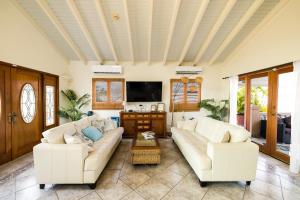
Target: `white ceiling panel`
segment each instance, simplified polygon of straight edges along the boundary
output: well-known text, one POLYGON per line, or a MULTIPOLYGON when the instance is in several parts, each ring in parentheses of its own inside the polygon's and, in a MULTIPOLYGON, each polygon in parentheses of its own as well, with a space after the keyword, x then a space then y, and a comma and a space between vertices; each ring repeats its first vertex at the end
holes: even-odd
POLYGON ((84 55, 88 60, 96 60, 96 57, 94 53, 90 47, 77 22, 76 21, 67 5, 66 1, 58 0, 48 0, 48 3, 54 13, 64 27, 65 29, 84 55))
POLYGON ((158 61, 162 61, 164 56, 164 52, 168 35, 169 28, 175 1, 173 0, 162 0, 158 1, 156 0, 153 3, 153 10, 152 27, 152 31, 151 52, 151 60, 156 62, 158 61))
POLYGON ((199 61, 204 63, 209 62, 209 60, 217 50, 222 43, 225 39, 230 33, 243 15, 248 9, 254 1, 255 0, 243 0, 241 1, 237 1, 231 12, 215 36, 213 40, 209 46, 207 51, 204 53, 202 59, 199 61))
POLYGON ((35 1, 29 0, 17 0, 17 1, 20 5, 32 18, 41 28, 49 38, 69 59, 73 60, 77 60, 78 58, 76 55, 55 27, 52 23, 44 13, 39 7, 35 1))
POLYGON ((177 19, 174 31, 168 56, 168 60, 171 61, 178 61, 181 52, 183 48, 191 29, 198 10, 200 6, 201 2, 202 1, 196 0, 182 0, 177 19))
POLYGON ((148 0, 128 0, 128 8, 129 20, 131 28, 131 31, 134 49, 135 60, 138 61, 143 61, 147 60, 148 52, 148 44, 147 42, 149 38, 149 28, 150 6, 150 1, 148 0))
POLYGON ((84 22, 93 38, 98 48, 99 49, 104 60, 113 60, 113 56, 109 48, 109 46, 106 37, 104 33, 103 27, 100 21, 99 17, 94 16, 98 16, 97 12, 95 8, 95 5, 93 1, 80 0, 76 0, 76 3, 84 22))
POLYGON ((243 28, 239 33, 227 47, 219 57, 217 60, 217 62, 223 62, 232 52, 247 36, 266 16, 280 1, 281 0, 265 0, 261 7, 258 9, 251 19, 247 22, 243 28))
POLYGON ((195 63, 199 64, 210 63, 210 61, 221 62, 225 61, 236 48, 263 20, 275 7, 281 0, 266 0, 262 3, 254 0, 237 0, 235 4, 226 0, 210 0, 209 4, 202 4, 205 0, 77 0, 43 0, 16 0, 19 5, 37 24, 69 60, 77 60, 98 61, 110 63, 116 63, 124 61, 143 62, 161 62, 166 63, 170 62, 195 63), (246 20, 239 23, 240 19, 246 20), (226 12, 225 16, 220 14, 226 12))
POLYGON ((188 51, 184 60, 188 62, 190 62, 194 61, 197 54, 205 40, 208 34, 218 18, 223 9, 228 1, 229 0, 211 0, 209 4, 206 12, 197 30, 196 34, 188 51))
POLYGON ((128 31, 127 29, 125 20, 126 20, 124 13, 124 6, 121 0, 100 0, 105 15, 107 24, 113 40, 114 47, 120 60, 125 61, 130 61, 131 59, 131 55, 129 49, 130 49, 130 45, 128 39, 128 31), (119 16, 119 20, 113 20, 113 15, 117 15, 119 16))

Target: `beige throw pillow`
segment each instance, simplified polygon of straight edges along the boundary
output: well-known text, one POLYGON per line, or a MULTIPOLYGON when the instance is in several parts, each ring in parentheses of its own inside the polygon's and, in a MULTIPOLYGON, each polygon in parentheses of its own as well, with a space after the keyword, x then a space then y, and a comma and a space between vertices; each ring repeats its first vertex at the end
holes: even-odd
POLYGON ((177 128, 179 129, 183 129, 183 128, 185 121, 178 121, 177 124, 177 128))
POLYGON ((222 133, 213 133, 210 138, 209 137, 210 142, 217 143, 228 143, 230 139, 230 135, 229 131, 226 131, 222 133))
POLYGON ((184 124, 182 128, 182 129, 190 131, 194 131, 197 124, 197 121, 195 120, 187 120, 183 122, 185 123, 184 124))

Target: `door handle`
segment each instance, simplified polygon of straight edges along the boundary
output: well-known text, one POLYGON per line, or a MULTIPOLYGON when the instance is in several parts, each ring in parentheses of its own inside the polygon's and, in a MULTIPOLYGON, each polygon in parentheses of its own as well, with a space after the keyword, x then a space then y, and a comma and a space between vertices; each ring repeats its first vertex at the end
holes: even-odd
POLYGON ((11 123, 15 123, 16 122, 16 118, 17 116, 15 112, 11 112, 8 116, 8 121, 11 125, 11 123))

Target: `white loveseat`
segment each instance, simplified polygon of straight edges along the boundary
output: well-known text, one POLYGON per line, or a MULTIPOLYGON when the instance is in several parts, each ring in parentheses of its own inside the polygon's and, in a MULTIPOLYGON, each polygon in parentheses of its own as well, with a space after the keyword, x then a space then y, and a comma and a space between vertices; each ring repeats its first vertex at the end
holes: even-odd
POLYGON ((235 126, 230 124, 205 117, 198 117, 194 122, 179 122, 182 123, 171 129, 173 141, 175 142, 186 159, 198 177, 201 186, 205 186, 207 182, 220 181, 246 181, 247 185, 250 185, 251 181, 255 179, 256 173, 259 146, 251 142, 250 137, 250 133, 242 127, 235 126))
POLYGON ((97 118, 97 116, 93 116, 91 117, 85 118, 78 121, 65 124, 59 126, 48 130, 43 133, 44 138, 44 142, 37 145, 33 148, 34 166, 37 181, 40 185, 41 190, 47 184, 89 184, 90 188, 95 188, 97 180, 99 176, 105 167, 121 140, 124 129, 122 128, 116 128, 105 132, 102 138, 93 144, 94 151, 88 153, 88 148, 86 144, 64 144, 64 134, 72 133, 76 132, 76 128, 82 126, 90 125, 93 119, 97 118))

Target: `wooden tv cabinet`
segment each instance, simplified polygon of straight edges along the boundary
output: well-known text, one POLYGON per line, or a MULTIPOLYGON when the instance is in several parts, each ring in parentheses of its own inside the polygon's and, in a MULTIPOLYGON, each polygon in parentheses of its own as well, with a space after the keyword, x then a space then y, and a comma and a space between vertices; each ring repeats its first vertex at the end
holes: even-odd
POLYGON ((120 114, 120 122, 122 127, 124 127, 124 131, 123 136, 125 138, 132 138, 136 137, 137 134, 146 131, 151 131, 155 132, 157 137, 166 137, 166 112, 127 112, 121 111, 120 114))

